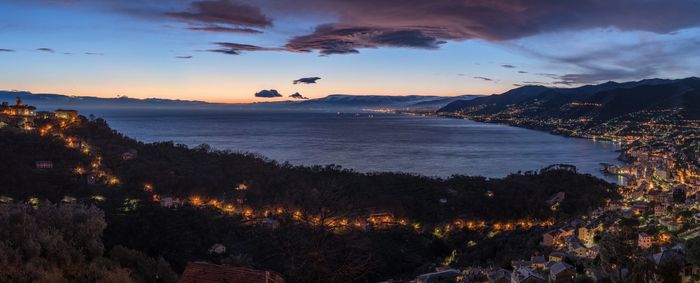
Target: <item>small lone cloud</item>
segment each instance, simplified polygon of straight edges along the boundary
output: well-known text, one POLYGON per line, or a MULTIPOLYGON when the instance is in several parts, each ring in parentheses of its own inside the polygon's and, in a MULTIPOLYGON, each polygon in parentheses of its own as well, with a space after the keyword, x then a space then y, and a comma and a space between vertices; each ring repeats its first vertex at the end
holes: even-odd
POLYGON ((15 52, 15 51, 14 49, 10 49, 0 48, 0 52, 15 52))
POLYGON ((529 72, 525 71, 518 71, 518 73, 522 74, 526 74, 529 72))
POLYGON ((243 51, 267 51, 282 50, 279 48, 274 48, 264 47, 253 45, 236 43, 226 42, 217 42, 213 44, 217 44, 220 48, 210 50, 206 50, 210 52, 225 54, 230 55, 239 55, 243 51))
POLYGON ((177 56, 174 58, 181 59, 191 59, 194 57, 192 56, 177 56))
POLYGON ((282 96, 278 91, 274 89, 269 89, 271 90, 262 90, 256 93, 255 92, 255 97, 265 98, 269 98, 282 97, 282 96))
POLYGON ((315 84, 317 80, 322 79, 319 77, 304 77, 306 78, 301 78, 293 81, 293 84, 301 84, 299 83, 306 84, 315 84))
POLYGON ((508 64, 504 64, 502 65, 501 66, 501 67, 506 68, 517 68, 513 65, 508 64))
POLYGON ((53 53, 56 51, 50 48, 38 48, 35 50, 43 52, 53 53))
POLYGON ((214 32, 223 33, 232 33, 253 34, 259 34, 263 33, 262 31, 255 29, 250 28, 230 27, 218 25, 209 25, 205 26, 194 26, 188 27, 189 30, 196 31, 214 32))
POLYGON ((87 52, 86 52, 83 54, 91 56, 101 56, 105 54, 103 53, 87 52))
POLYGON ((289 96, 291 98, 305 100, 309 98, 305 97, 298 92, 295 93, 289 96))
POLYGON ((493 79, 485 77, 477 76, 473 77, 475 79, 479 79, 485 81, 493 81, 493 79))

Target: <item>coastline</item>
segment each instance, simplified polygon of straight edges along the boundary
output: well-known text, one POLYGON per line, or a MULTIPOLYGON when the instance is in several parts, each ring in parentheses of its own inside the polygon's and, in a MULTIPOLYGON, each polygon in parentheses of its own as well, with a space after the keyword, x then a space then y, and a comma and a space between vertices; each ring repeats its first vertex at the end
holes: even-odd
MULTIPOLYGON (((470 119, 456 115, 444 114, 437 113, 433 111, 413 111, 376 109, 361 109, 367 112, 389 113, 401 115, 446 118, 451 119, 466 120, 478 123, 493 124, 506 126, 530 130, 547 133, 556 136, 567 138, 572 138, 590 140, 594 142, 607 142, 618 146, 621 148, 614 150, 619 153, 616 160, 621 162, 624 165, 628 165, 632 163, 631 159, 634 159, 625 153, 626 151, 622 143, 608 138, 598 138, 581 135, 575 135, 557 132, 546 128, 538 127, 533 127, 525 125, 518 125, 507 123, 478 120, 470 119)), ((624 177, 623 175, 611 172, 606 168, 610 165, 619 166, 618 164, 613 164, 605 162, 600 162, 601 168, 598 170, 606 177, 624 177)), ((622 182, 618 181, 615 181, 616 184, 622 186, 627 182, 626 177, 622 182)))

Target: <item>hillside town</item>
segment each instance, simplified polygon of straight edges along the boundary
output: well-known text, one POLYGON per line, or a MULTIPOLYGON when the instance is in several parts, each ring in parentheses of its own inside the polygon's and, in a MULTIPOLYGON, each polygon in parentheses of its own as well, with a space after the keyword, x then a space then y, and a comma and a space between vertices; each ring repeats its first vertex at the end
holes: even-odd
MULTIPOLYGON (((631 113, 599 123, 594 117, 556 118, 531 115, 542 109, 541 102, 536 102, 509 106, 506 110, 485 114, 477 107, 451 113, 446 116, 492 123, 499 123, 548 131, 557 134, 619 144, 621 148, 620 158, 625 165, 603 164, 602 170, 608 174, 617 175, 621 182, 619 191, 623 198, 619 201, 612 201, 585 216, 563 223, 542 235, 542 246, 549 248, 549 254, 533 254, 532 258, 515 260, 509 268, 467 268, 469 277, 460 272, 462 282, 481 282, 484 277, 490 282, 573 282, 577 278, 587 278, 597 282, 604 282, 608 280, 630 282, 698 282, 700 278, 700 267, 695 250, 690 251, 686 243, 699 239, 700 233, 700 120, 688 119, 683 108, 652 109, 631 113), (475 270, 480 270, 481 277, 473 275, 475 270), (676 277, 681 281, 668 281, 676 277)), ((601 103, 573 102, 562 107, 563 112, 584 107, 594 113, 601 103)), ((553 196, 554 199, 566 196, 553 196)))
MULTIPOLYGON (((544 220, 524 219, 506 222, 490 221, 486 219, 455 219, 442 224, 428 226, 415 220, 398 217, 389 211, 374 211, 366 215, 338 216, 309 215, 296 208, 283 206, 253 207, 245 202, 246 183, 240 183, 234 189, 237 201, 233 202, 194 195, 187 197, 160 194, 151 183, 144 183, 142 188, 145 193, 150 194, 150 199, 125 199, 121 208, 125 211, 136 210, 142 201, 156 202, 164 209, 177 209, 183 206, 215 209, 221 213, 241 217, 244 224, 275 230, 282 219, 290 219, 307 225, 323 227, 340 233, 348 229, 373 230, 404 226, 423 234, 429 228, 437 238, 453 229, 486 230, 493 234, 501 231, 526 230, 534 228, 545 229, 540 242, 541 249, 532 253, 531 257, 512 259, 510 266, 456 266, 448 258, 432 272, 417 276, 413 282, 518 282, 604 282, 608 280, 625 281, 640 278, 651 281, 664 281, 663 276, 677 277, 683 282, 694 282, 700 278, 700 266, 687 242, 700 237, 700 178, 696 161, 687 154, 687 147, 697 146, 697 130, 691 127, 675 127, 662 121, 654 120, 644 122, 644 136, 632 139, 629 134, 629 123, 614 129, 613 123, 605 124, 606 131, 593 137, 622 143, 625 165, 606 165, 605 170, 620 177, 625 182, 618 189, 622 199, 613 200, 583 216, 572 219, 548 219, 544 220), (637 267, 641 264, 651 272, 640 275, 637 267)), ((88 143, 75 136, 65 136, 64 131, 82 120, 75 110, 38 111, 32 106, 26 105, 18 98, 14 104, 3 103, 0 113, 0 127, 6 130, 32 132, 61 139, 67 148, 76 149, 92 159, 91 166, 74 168, 75 174, 87 176, 87 182, 115 186, 121 182, 103 163, 100 154, 88 143)), ((210 269, 222 274, 237 274, 235 270, 222 271, 225 267, 202 263, 188 264, 184 277, 197 278, 190 269, 210 269)), ((556 211, 567 196, 563 191, 550 196, 547 203, 552 211, 556 211)), ((124 148, 120 159, 127 161, 138 158, 138 152, 131 148, 124 148)), ((36 160, 36 169, 51 169, 54 165, 50 160, 36 160)), ((577 170, 565 165, 558 165, 557 170, 577 170)), ((65 196, 63 202, 74 202, 76 198, 65 196)), ((264 271, 252 272, 256 276, 266 276, 264 271)), ((214 245, 212 252, 227 248, 214 245)), ((95 200, 104 201, 104 196, 94 195, 95 200)), ((13 199, 2 196, 2 203, 13 199)), ((30 203, 36 204, 38 200, 30 199, 30 203)))

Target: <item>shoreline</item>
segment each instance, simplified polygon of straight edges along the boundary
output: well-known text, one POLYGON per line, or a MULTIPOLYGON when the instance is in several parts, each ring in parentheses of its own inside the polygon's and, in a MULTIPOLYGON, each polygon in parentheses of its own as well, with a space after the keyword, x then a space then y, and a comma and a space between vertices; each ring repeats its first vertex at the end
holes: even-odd
MULTIPOLYGON (((466 120, 478 123, 493 124, 506 126, 530 130, 546 133, 556 136, 567 138, 583 139, 595 142, 604 142, 619 146, 619 148, 614 151, 619 153, 616 159, 618 161, 623 165, 628 165, 633 163, 629 161, 631 157, 627 156, 622 143, 608 138, 599 138, 577 135, 559 133, 545 128, 515 125, 507 123, 495 122, 491 122, 469 119, 465 117, 461 117, 456 115, 444 114, 439 114, 435 112, 425 112, 421 111, 417 112, 404 111, 400 110, 389 110, 363 109, 363 111, 371 112, 388 113, 411 116, 434 117, 446 118, 451 119, 466 120)), ((620 165, 604 162, 600 162, 601 167, 599 170, 604 177, 624 177, 623 175, 614 173, 608 171, 607 167, 611 165, 620 166, 620 165)), ((613 182, 618 185, 623 186, 628 180, 624 179, 622 183, 618 181, 613 182)), ((604 178, 600 178, 607 181, 609 181, 604 178)))

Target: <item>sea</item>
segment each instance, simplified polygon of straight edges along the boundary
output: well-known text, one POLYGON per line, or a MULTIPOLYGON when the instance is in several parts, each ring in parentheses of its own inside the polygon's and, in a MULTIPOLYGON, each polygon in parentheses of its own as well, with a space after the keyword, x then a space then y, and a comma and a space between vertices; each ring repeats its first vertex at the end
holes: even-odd
POLYGON ((601 163, 618 164, 619 147, 612 143, 553 135, 545 132, 497 124, 483 123, 460 119, 428 116, 416 116, 386 113, 313 111, 285 111, 230 109, 182 110, 144 109, 101 109, 87 112, 106 119, 111 127, 128 136, 144 142, 171 141, 193 147, 205 143, 215 149, 256 153, 279 162, 288 162, 295 165, 337 165, 360 172, 394 171, 441 177, 446 177, 457 174, 500 178, 513 173, 537 170, 552 164, 574 164, 580 171, 617 183, 619 179, 601 174, 601 163))

